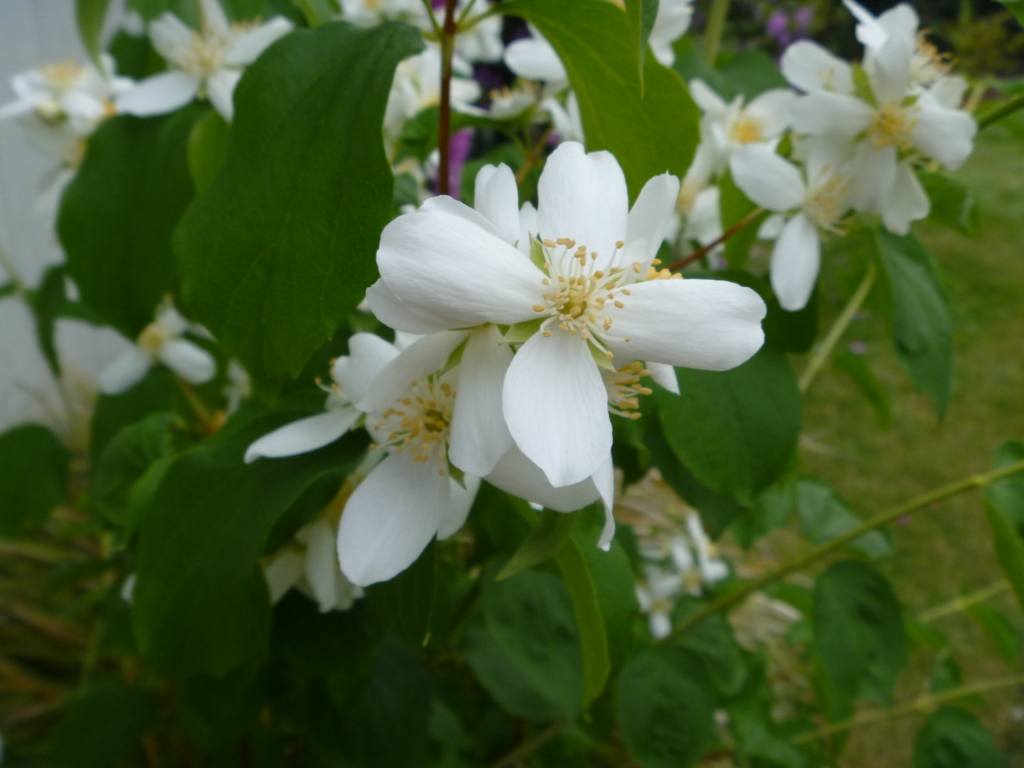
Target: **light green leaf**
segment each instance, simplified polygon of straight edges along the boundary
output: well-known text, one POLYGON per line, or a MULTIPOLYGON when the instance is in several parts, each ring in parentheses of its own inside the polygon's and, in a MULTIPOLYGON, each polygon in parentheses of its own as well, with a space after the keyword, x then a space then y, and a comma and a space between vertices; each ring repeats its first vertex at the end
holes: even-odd
MULTIPOLYGON (((822 480, 810 477, 801 477, 797 485, 797 506, 803 535, 815 545, 821 545, 850 531, 862 524, 863 520, 855 515, 845 500, 822 480)), ((892 542, 885 532, 876 529, 865 534, 849 544, 848 548, 872 558, 876 558, 891 554, 893 550, 892 542)))
POLYGON ((79 35, 84 47, 92 60, 98 65, 100 64, 100 55, 102 51, 102 34, 110 0, 76 0, 76 19, 79 35))
POLYGON ((913 754, 912 768, 999 768, 1003 763, 1003 759, 990 734, 972 713, 960 708, 948 706, 931 713, 916 737, 913 754))
POLYGON ((932 396, 940 419, 944 416, 952 396, 953 380, 952 320, 950 316, 948 297, 942 284, 937 261, 913 235, 897 236, 880 227, 875 233, 879 258, 889 286, 891 332, 897 358, 910 377, 916 389, 932 396))
POLYGON ((628 20, 630 33, 637 56, 638 70, 642 88, 644 83, 644 67, 645 57, 648 40, 658 14, 659 0, 625 0, 625 8, 628 20))
POLYGON ((36 333, 40 348, 54 376, 60 378, 61 372, 55 341, 56 321, 66 304, 64 267, 60 265, 47 268, 39 287, 31 295, 31 306, 36 323, 36 333))
POLYGON ((660 65, 653 56, 645 56, 643 92, 636 64, 636 49, 629 22, 623 11, 605 0, 513 0, 498 6, 503 13, 520 16, 535 24, 555 48, 564 64, 579 101, 588 150, 606 149, 615 155, 625 172, 631 199, 635 199, 644 184, 652 177, 667 171, 682 177, 690 165, 699 137, 699 112, 678 74, 660 65))
POLYGON ((63 194, 57 229, 67 257, 67 271, 80 289, 82 303, 133 340, 153 318, 155 309, 167 293, 175 293, 178 283, 177 269, 171 247, 171 234, 194 194, 186 160, 188 138, 202 107, 192 106, 164 117, 142 119, 119 115, 104 122, 90 140, 82 166, 63 194))
MULTIPOLYGON (((988 486, 985 492, 986 498, 1001 509, 1014 523, 1020 535, 1024 538, 1024 473, 1017 473, 988 486)), ((998 470, 1024 460, 1024 443, 1012 440, 1003 444, 996 452, 993 459, 993 467, 998 470)))
POLYGON ((393 179, 381 138, 381 124, 397 62, 423 48, 419 30, 392 22, 364 30, 341 22, 291 34, 271 47, 244 75, 235 94, 236 115, 223 168, 186 214, 176 236, 184 294, 197 319, 207 326, 230 353, 239 358, 256 380, 272 390, 300 371, 314 351, 327 341, 376 277, 375 256, 381 230, 392 214, 393 179))
POLYGON ((660 389, 655 393, 665 435, 675 454, 699 482, 716 493, 730 497, 743 506, 751 506, 756 495, 784 472, 795 449, 801 424, 802 402, 791 366, 783 354, 764 348, 742 366, 724 372, 713 372, 679 368, 676 372, 680 388, 679 397, 660 389))
POLYGON ((188 146, 188 160, 189 170, 197 193, 206 189, 216 176, 223 164, 227 149, 230 132, 230 124, 215 110, 210 110, 205 116, 196 122, 190 134, 188 146))
POLYGON ((333 20, 340 15, 341 9, 337 0, 294 0, 297 6, 298 6, 310 27, 317 27, 333 20))
POLYGON ((71 455, 50 430, 40 425, 23 425, 9 430, 0 435, 0 537, 16 536, 26 523, 42 523, 56 506, 66 502, 71 455))
MULTIPOLYGON (((959 182, 943 174, 926 171, 919 171, 918 176, 930 201, 930 212, 927 220, 942 224, 969 236, 976 235, 980 223, 980 213, 974 193, 959 182)), ((1020 2, 1023 9, 1024 2, 1020 2)))
POLYGON ((1022 606, 1024 608, 1024 543, 1013 521, 1001 507, 992 501, 991 497, 986 496, 985 509, 992 531, 997 558, 1002 569, 1022 606))
POLYGON ((406 642, 415 647, 426 645, 429 638, 429 629, 436 599, 437 579, 437 545, 433 540, 411 566, 391 580, 373 585, 367 589, 367 594, 378 620, 406 642))
POLYGON ((902 608, 888 581, 872 567, 863 562, 845 561, 833 565, 815 581, 812 621, 816 653, 822 665, 826 709, 833 720, 850 716, 856 699, 865 698, 891 706, 894 685, 907 660, 907 642, 902 619, 902 608))
POLYGON ((1022 648, 1022 633, 1010 620, 1006 614, 990 604, 980 603, 970 607, 966 612, 983 630, 1003 660, 1012 668, 1020 666, 1020 655, 1022 648))
POLYGON ((505 566, 496 577, 499 581, 514 575, 521 571, 544 562, 556 554, 570 536, 577 520, 578 512, 563 513, 545 509, 540 515, 536 525, 528 536, 522 543, 505 566))

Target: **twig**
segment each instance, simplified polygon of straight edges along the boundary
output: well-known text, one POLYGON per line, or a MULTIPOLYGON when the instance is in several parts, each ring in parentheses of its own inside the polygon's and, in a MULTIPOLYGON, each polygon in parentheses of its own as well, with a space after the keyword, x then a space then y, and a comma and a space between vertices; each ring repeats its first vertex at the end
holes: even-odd
POLYGON ((736 234, 765 212, 765 209, 758 207, 749 213, 723 233, 719 238, 700 248, 669 266, 668 269, 672 271, 678 270, 703 257, 716 247, 736 234))
POLYGON ((723 595, 689 616, 666 637, 659 641, 656 645, 664 645, 672 642, 689 629, 715 614, 726 610, 739 603, 751 594, 795 572, 801 571, 822 558, 866 534, 901 517, 972 489, 982 488, 1005 477, 1024 471, 1024 460, 1007 467, 982 474, 974 475, 925 494, 874 517, 846 533, 821 545, 756 579, 748 582, 723 595))
POLYGON ((982 114, 975 116, 980 130, 993 124, 1024 107, 1024 91, 1000 102, 987 109, 982 114))
POLYGON ((438 137, 438 146, 440 158, 438 172, 438 195, 449 195, 450 189, 451 113, 451 91, 452 61, 454 53, 454 44, 458 29, 455 17, 457 0, 445 0, 445 17, 441 40, 442 52, 441 90, 439 110, 438 137))
POLYGON ((704 59, 713 66, 717 59, 729 10, 730 0, 713 0, 707 19, 703 42, 704 59))
POLYGON ((212 435, 217 431, 217 427, 206 408, 192 386, 178 376, 178 381, 180 388, 193 411, 199 420, 204 430, 208 435, 212 435))
POLYGON ((925 610, 918 614, 917 621, 924 623, 929 623, 941 618, 968 610, 978 604, 982 603, 1011 590, 1011 584, 1006 580, 1002 580, 967 595, 962 596, 941 605, 925 610))
POLYGON ((436 18, 431 0, 421 0, 424 6, 428 15, 431 25, 438 38, 442 38, 442 30, 436 18))
POLYGON ((853 295, 839 316, 833 324, 822 343, 815 352, 802 373, 799 380, 799 388, 802 393, 807 391, 833 350, 842 335, 865 300, 872 287, 877 275, 877 268, 874 263, 870 263, 867 272, 853 295))
POLYGON ((547 128, 533 148, 516 174, 516 181, 517 185, 521 185, 530 171, 531 171, 538 161, 554 129, 553 125, 547 128))
POLYGON ((525 741, 492 764, 490 768, 508 768, 534 752, 560 733, 565 727, 566 723, 562 720, 553 723, 532 738, 525 741))

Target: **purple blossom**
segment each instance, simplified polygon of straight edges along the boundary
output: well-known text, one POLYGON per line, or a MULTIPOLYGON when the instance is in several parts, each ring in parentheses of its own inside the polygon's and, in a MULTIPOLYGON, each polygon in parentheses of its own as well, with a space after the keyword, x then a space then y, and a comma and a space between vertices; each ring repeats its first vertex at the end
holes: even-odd
POLYGON ((457 200, 460 196, 460 189, 463 170, 470 154, 474 132, 472 128, 467 128, 457 132, 451 136, 449 160, 449 187, 451 196, 457 200))
POLYGON ((798 8, 793 14, 793 24, 795 35, 795 39, 801 39, 807 37, 814 19, 814 10, 812 6, 809 5, 798 8))
POLYGON ((784 11, 780 9, 773 12, 769 18, 766 25, 766 33, 777 41, 780 47, 785 48, 790 44, 792 38, 789 27, 789 15, 784 11))

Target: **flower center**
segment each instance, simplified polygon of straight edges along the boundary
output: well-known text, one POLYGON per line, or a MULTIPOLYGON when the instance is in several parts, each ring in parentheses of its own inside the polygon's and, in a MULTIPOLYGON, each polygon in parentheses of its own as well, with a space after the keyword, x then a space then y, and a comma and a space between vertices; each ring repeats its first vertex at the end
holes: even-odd
POLYGON ((201 34, 193 30, 191 41, 184 58, 179 64, 182 71, 191 75, 202 78, 209 78, 221 68, 228 46, 228 41, 213 33, 201 34))
POLYGON ((763 121, 756 117, 748 115, 743 115, 734 125, 731 132, 731 137, 734 142, 738 144, 748 144, 763 141, 764 131, 763 121))
POLYGON ((911 80, 923 86, 929 86, 948 74, 952 67, 952 62, 949 54, 939 52, 936 46, 927 40, 926 34, 922 31, 918 33, 917 47, 911 62, 911 80))
POLYGON ((170 338, 166 328, 158 321, 150 324, 143 330, 138 339, 138 346, 145 352, 151 355, 156 354, 170 338))
POLYGON ((824 178, 821 182, 809 189, 805 199, 803 209, 806 215, 823 228, 833 230, 836 223, 845 212, 845 204, 850 184, 850 178, 836 173, 829 173, 826 169, 824 178))
POLYGON ((908 150, 913 147, 913 140, 912 135, 917 122, 910 107, 903 106, 900 102, 894 100, 881 105, 874 114, 868 130, 868 136, 875 149, 880 149, 891 145, 902 150, 908 150))
MULTIPOLYGON (((397 401, 396 406, 383 412, 376 430, 387 433, 387 442, 383 445, 399 452, 406 451, 412 455, 415 461, 429 461, 436 453, 443 464, 447 462, 446 451, 450 433, 455 393, 450 383, 431 377, 426 379, 413 381, 406 395, 397 401)), ((448 472, 445 466, 441 471, 442 476, 448 472)))
POLYGON ((73 57, 59 62, 45 65, 39 69, 50 86, 60 93, 65 93, 74 88, 85 70, 73 57))
POLYGON ((652 395, 652 389, 640 385, 641 379, 650 375, 650 371, 645 369, 643 363, 637 361, 621 367, 614 374, 608 373, 603 377, 608 395, 609 411, 618 415, 635 420, 640 418, 638 395, 652 395))

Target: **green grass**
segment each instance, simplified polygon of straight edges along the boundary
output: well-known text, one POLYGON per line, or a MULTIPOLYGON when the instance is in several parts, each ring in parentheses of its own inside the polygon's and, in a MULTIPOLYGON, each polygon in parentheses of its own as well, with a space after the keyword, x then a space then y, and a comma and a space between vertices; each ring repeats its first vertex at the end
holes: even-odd
MULTIPOLYGON (((944 265, 955 321, 956 380, 954 396, 946 418, 939 424, 930 398, 916 393, 894 357, 881 314, 871 301, 849 328, 841 344, 860 342, 866 346, 866 360, 892 398, 893 423, 883 429, 866 400, 844 372, 826 366, 807 396, 804 421, 803 471, 824 477, 865 517, 990 465, 992 452, 1005 440, 1024 437, 1024 117, 985 130, 969 163, 954 175, 975 191, 983 212, 980 233, 973 239, 928 222, 914 229, 944 265)), ((975 492, 943 503, 894 528, 898 552, 883 565, 910 615, 1000 579, 979 493, 975 492)), ((842 764, 851 768, 910 766, 913 739, 922 719, 914 717, 856 731, 842 764)), ((1009 676, 1021 670, 1006 664, 977 625, 963 614, 943 619, 936 626, 950 634, 966 683, 1009 676)), ((1024 690, 1013 690, 971 703, 1007 753, 1007 766, 1024 767, 1024 723, 1013 718, 1013 707, 1024 707, 1024 690)), ((825 266, 823 316, 826 323, 836 316, 860 277, 840 256, 839 263, 825 266)), ((897 701, 906 701, 926 691, 932 658, 919 652, 899 685, 897 701)), ((1009 596, 992 601, 1021 625, 1021 611, 1009 596)))

